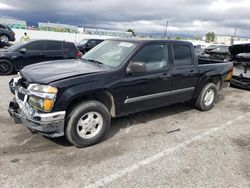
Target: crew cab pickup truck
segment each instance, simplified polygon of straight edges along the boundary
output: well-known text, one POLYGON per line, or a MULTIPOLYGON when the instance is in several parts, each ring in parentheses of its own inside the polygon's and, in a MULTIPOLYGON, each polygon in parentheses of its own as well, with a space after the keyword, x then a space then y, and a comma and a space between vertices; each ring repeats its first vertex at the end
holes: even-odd
POLYGON ((99 45, 84 55, 82 59, 68 60, 61 60, 36 64, 28 66, 21 70, 18 76, 10 81, 9 85, 12 92, 15 96, 9 105, 9 113, 14 119, 16 123, 23 123, 30 129, 44 135, 52 137, 57 137, 65 135, 69 142, 78 147, 83 147, 95 144, 101 141, 108 130, 112 118, 176 103, 181 103, 187 101, 192 101, 195 107, 203 111, 211 110, 214 106, 216 95, 218 90, 229 85, 232 75, 233 64, 229 62, 217 61, 213 61, 206 59, 197 59, 192 44, 188 42, 165 40, 124 40, 112 39, 103 42, 99 45))

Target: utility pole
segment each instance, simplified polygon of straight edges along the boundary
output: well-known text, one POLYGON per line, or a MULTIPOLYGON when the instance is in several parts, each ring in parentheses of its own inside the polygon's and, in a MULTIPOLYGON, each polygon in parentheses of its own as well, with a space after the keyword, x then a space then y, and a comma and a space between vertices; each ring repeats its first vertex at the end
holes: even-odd
POLYGON ((94 15, 93 24, 93 29, 97 28, 96 27, 96 19, 94 15))
POLYGON ((235 39, 237 32, 237 28, 235 28, 234 37, 235 39))
POLYGON ((237 28, 235 28, 234 34, 231 40, 231 45, 234 45, 235 38, 237 33, 237 28))
POLYGON ((165 37, 169 34, 167 34, 168 30, 168 21, 166 21, 166 25, 165 29, 164 38, 167 38, 165 37))

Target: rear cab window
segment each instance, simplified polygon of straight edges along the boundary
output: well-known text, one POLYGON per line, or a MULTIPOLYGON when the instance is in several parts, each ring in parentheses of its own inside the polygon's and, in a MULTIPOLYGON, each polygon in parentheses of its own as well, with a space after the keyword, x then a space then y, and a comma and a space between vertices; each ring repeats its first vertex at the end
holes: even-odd
POLYGON ((174 65, 176 67, 195 66, 194 65, 194 63, 191 49, 189 45, 181 44, 174 44, 172 45, 173 49, 174 65))

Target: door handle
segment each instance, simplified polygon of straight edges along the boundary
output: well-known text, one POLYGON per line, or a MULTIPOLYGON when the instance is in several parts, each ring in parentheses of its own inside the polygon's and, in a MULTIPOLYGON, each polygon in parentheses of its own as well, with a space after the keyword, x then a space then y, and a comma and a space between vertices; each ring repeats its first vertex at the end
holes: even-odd
POLYGON ((170 78, 170 75, 164 74, 160 76, 161 79, 166 80, 170 78))

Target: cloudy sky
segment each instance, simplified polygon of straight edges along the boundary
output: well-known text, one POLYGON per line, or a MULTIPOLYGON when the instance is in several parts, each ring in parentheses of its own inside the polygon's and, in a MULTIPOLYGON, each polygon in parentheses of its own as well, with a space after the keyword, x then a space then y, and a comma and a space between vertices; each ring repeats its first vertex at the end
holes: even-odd
POLYGON ((207 32, 213 31, 217 34, 224 35, 233 35, 235 27, 237 30, 237 35, 250 37, 250 0, 40 0, 0 0, 0 16, 7 16, 27 20, 33 23, 40 22, 57 22, 75 25, 86 26, 91 26, 95 23, 96 27, 111 29, 125 30, 131 28, 140 33, 163 33, 166 20, 170 21, 168 29, 170 33, 176 33, 198 35, 202 35, 207 32))

